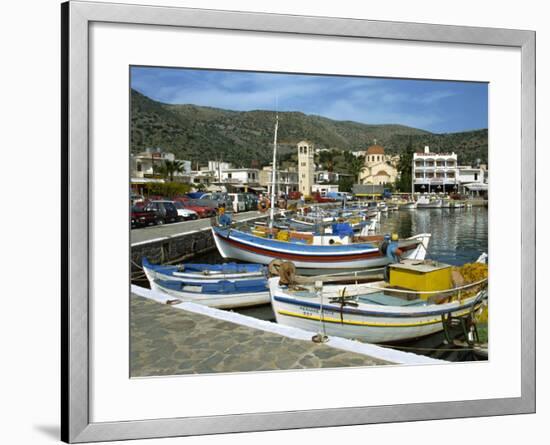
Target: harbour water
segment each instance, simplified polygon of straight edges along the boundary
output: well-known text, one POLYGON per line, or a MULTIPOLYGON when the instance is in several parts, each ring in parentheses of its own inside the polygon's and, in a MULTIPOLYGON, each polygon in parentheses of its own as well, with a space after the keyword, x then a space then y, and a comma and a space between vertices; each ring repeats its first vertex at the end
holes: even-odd
POLYGON ((471 208, 449 209, 420 209, 407 211, 403 210, 389 213, 381 216, 381 233, 389 233, 396 232, 402 237, 407 237, 421 233, 432 233, 428 251, 428 258, 455 265, 460 265, 474 261, 484 252, 488 253, 488 209, 484 207, 473 207, 471 208))

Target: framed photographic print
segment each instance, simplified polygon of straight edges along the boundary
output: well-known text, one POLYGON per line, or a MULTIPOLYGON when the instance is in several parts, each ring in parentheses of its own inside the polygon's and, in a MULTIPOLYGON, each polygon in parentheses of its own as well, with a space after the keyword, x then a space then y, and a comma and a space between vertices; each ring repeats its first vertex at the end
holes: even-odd
POLYGON ((63 143, 62 152, 64 222, 62 294, 62 439, 70 443, 525 413, 535 411, 535 34, 529 31, 82 2, 62 4, 63 143))

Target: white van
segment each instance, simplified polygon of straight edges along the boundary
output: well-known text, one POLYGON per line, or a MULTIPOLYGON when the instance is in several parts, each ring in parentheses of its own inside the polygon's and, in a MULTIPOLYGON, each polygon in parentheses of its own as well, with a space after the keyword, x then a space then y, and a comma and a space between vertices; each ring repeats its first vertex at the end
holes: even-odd
POLYGON ((245 211, 246 209, 245 199, 245 195, 241 193, 228 193, 229 198, 231 199, 232 205, 232 209, 234 213, 245 211))

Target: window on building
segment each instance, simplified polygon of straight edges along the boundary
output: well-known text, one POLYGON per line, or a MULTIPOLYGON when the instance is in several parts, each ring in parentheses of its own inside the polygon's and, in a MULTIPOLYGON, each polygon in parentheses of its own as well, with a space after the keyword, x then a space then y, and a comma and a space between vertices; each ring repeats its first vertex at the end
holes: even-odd
POLYGON ((231 179, 232 177, 232 173, 228 173, 227 176, 228 179, 231 179))
POLYGON ((477 181, 478 179, 478 173, 475 173, 474 176, 474 181, 477 181))

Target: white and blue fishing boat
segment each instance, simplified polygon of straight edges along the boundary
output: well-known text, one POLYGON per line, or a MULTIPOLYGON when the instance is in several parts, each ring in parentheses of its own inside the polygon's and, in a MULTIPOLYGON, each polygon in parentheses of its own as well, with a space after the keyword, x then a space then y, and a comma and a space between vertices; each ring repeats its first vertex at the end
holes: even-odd
POLYGON ((204 283, 213 283, 221 281, 239 281, 262 278, 266 278, 266 270, 265 266, 258 264, 229 263, 217 264, 207 264, 185 263, 174 265, 151 264, 144 256, 142 259, 142 267, 149 281, 155 280, 176 281, 199 284, 204 283))
POLYGON ((224 280, 215 282, 195 283, 190 283, 183 281, 163 280, 157 279, 150 281, 151 289, 171 296, 179 300, 192 302, 215 308, 226 309, 266 304, 270 302, 267 279, 263 278, 257 278, 248 280, 236 281, 232 281, 224 280))
MULTIPOLYGON (((266 237, 250 232, 245 228, 239 228, 229 225, 214 225, 212 229, 214 240, 221 255, 225 258, 230 258, 242 261, 267 265, 274 259, 282 259, 293 262, 300 273, 307 275, 319 273, 337 273, 349 271, 360 271, 373 268, 380 268, 395 261, 384 249, 384 236, 355 236, 352 229, 345 231, 340 227, 333 227, 331 235, 297 234, 288 233, 284 240, 278 239, 274 228, 266 237)), ((424 259, 431 234, 422 234, 398 241, 397 245, 401 258, 424 259)))
POLYGON ((447 317, 460 318, 474 317, 477 311, 481 310, 488 297, 486 285, 487 279, 458 287, 430 292, 417 292, 400 288, 392 288, 384 281, 369 283, 345 285, 325 285, 320 288, 312 285, 289 286, 280 284, 280 277, 269 278, 271 302, 277 323, 316 332, 321 332, 325 335, 355 339, 371 343, 383 343, 400 341, 417 338, 436 333, 445 329, 443 322, 447 317))
POLYGON ((143 258, 141 264, 152 289, 166 294, 183 301, 190 301, 212 307, 229 309, 238 307, 251 306, 269 303, 269 293, 267 287, 267 276, 265 266, 257 264, 246 264, 230 263, 210 265, 212 264, 205 264, 156 265, 143 258))

